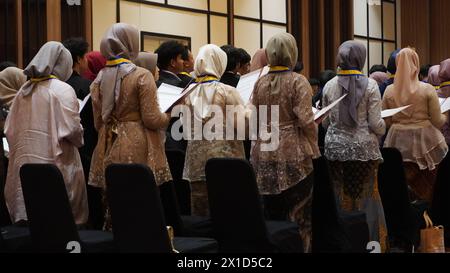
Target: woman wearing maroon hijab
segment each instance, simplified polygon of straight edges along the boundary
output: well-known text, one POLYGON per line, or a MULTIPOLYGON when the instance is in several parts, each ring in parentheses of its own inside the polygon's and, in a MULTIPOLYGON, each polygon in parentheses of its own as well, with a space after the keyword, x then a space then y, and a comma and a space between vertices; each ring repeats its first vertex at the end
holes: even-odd
POLYGON ((106 64, 106 60, 105 57, 103 57, 101 53, 97 51, 91 51, 93 52, 89 52, 86 56, 88 63, 88 68, 82 76, 89 80, 94 81, 96 78, 99 72, 104 68, 106 64))

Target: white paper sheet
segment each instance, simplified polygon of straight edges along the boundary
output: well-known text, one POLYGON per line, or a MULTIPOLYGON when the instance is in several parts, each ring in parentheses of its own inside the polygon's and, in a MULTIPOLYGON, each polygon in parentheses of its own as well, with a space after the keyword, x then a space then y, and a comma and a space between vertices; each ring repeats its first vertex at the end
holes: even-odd
POLYGON ((3 140, 3 146, 5 158, 6 156, 8 159, 9 155, 9 145, 6 138, 1 139, 3 140))
POLYGON ((267 66, 263 68, 242 76, 241 77, 236 88, 241 96, 245 105, 249 102, 254 90, 255 85, 259 78, 269 73, 270 68, 267 66))
POLYGON ((321 110, 314 113, 315 115, 315 120, 317 120, 321 118, 323 116, 327 114, 333 108, 338 105, 338 103, 342 101, 347 95, 348 94, 345 94, 337 100, 328 106, 322 109, 321 110))
POLYGON ((401 107, 393 109, 384 110, 381 114, 382 118, 386 118, 391 117, 397 114, 410 107, 412 105, 408 105, 408 106, 401 107))
POLYGON ((158 89, 158 99, 161 112, 165 113, 166 112, 170 109, 175 102, 181 98, 181 95, 184 89, 174 86, 163 83, 158 89))
POLYGON ((444 100, 441 104, 441 113, 443 114, 449 111, 450 111, 450 99, 448 98, 444 100))
POLYGON ((79 113, 81 113, 81 112, 84 108, 87 103, 87 102, 91 96, 90 94, 88 95, 83 99, 85 100, 82 100, 78 99, 79 105, 79 113))

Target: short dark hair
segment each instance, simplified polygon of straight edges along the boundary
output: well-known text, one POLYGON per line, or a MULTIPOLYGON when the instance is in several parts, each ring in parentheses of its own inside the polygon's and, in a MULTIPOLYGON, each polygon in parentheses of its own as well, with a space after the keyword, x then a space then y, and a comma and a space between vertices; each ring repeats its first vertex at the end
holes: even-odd
POLYGON ((433 66, 429 64, 426 65, 423 65, 420 70, 420 75, 424 77, 427 77, 429 73, 429 69, 433 66))
POLYGON ((185 46, 179 42, 175 40, 170 40, 163 43, 156 49, 155 53, 158 54, 158 60, 157 64, 160 69, 162 69, 166 70, 170 64, 171 60, 176 59, 180 54, 183 59, 184 53, 185 55, 187 51, 185 46))
POLYGON ((320 85, 321 88, 325 87, 325 85, 337 75, 335 71, 331 70, 326 70, 322 72, 321 72, 319 77, 320 85))
POLYGON ((239 51, 240 57, 240 64, 243 65, 251 62, 251 57, 250 55, 245 49, 241 48, 237 48, 238 53, 239 51))
POLYGON ((185 49, 182 55, 183 56, 181 56, 184 61, 189 61, 189 54, 190 50, 189 46, 185 46, 185 49))
POLYGON ((382 64, 376 64, 378 65, 374 65, 370 68, 369 73, 370 74, 372 74, 376 72, 382 72, 387 73, 387 67, 382 64))
POLYGON ((233 71, 237 67, 240 62, 240 53, 236 47, 229 45, 225 45, 220 48, 227 54, 227 64, 226 71, 233 71))
POLYGON ((9 67, 16 67, 18 66, 14 63, 9 61, 4 61, 6 62, 1 62, 0 65, 0 72, 9 67))
POLYGON ((309 84, 312 86, 320 86, 320 80, 319 80, 315 78, 310 78, 309 80, 309 84))
POLYGON ((75 37, 73 38, 69 38, 64 41, 63 40, 63 45, 69 50, 72 56, 73 61, 73 65, 74 65, 78 62, 78 58, 83 58, 88 51, 89 45, 89 43, 83 38, 79 37, 75 37))

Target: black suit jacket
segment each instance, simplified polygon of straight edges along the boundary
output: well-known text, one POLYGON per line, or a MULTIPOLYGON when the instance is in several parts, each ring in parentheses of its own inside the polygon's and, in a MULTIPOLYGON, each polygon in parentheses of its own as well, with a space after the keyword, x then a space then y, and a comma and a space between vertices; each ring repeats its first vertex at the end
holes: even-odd
POLYGON ((236 88, 239 82, 240 78, 240 76, 239 75, 232 72, 225 72, 220 81, 221 82, 225 84, 236 88))
MULTIPOLYGON (((93 114, 92 101, 90 97, 80 114, 81 122, 84 129, 84 146, 79 149, 80 156, 86 180, 88 179, 91 162, 92 155, 95 148, 97 144, 98 138, 98 134, 95 128, 93 114)), ((75 72, 74 72, 71 77, 67 82, 75 91, 77 95, 78 99, 83 100, 86 96, 90 94, 90 89, 91 81, 83 78, 75 72)))
MULTIPOLYGON (((187 140, 175 141, 171 135, 172 125, 180 119, 178 118, 171 118, 170 123, 166 132, 166 138, 165 149, 168 150, 178 150, 184 152, 186 152, 187 144, 187 140)), ((172 74, 164 71, 160 71, 159 80, 157 81, 157 85, 158 87, 163 83, 183 88, 185 88, 185 86, 183 86, 183 81, 172 74)))

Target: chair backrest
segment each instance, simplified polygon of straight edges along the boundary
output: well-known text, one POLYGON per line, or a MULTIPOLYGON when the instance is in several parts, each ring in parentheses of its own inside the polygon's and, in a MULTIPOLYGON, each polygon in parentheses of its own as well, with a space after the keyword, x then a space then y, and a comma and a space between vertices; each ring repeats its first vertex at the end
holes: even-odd
POLYGON ((211 217, 216 238, 219 241, 220 252, 268 252, 273 251, 271 243, 269 242, 267 229, 264 218, 258 189, 254 172, 251 166, 246 160, 234 159, 210 159, 206 165, 206 176, 211 217))
POLYGON ((183 174, 185 159, 185 154, 183 151, 175 150, 166 150, 166 154, 168 162, 171 172, 174 184, 177 199, 181 215, 191 215, 190 183, 183 179, 183 174))
POLYGON ((334 190, 330 177, 329 169, 327 160, 323 157, 314 160, 314 186, 312 212, 312 230, 313 238, 312 243, 313 253, 326 253, 347 252, 351 252, 352 248, 350 238, 346 233, 338 211, 334 190))
POLYGON ((440 164, 437 175, 436 180, 432 203, 430 212, 435 225, 443 225, 446 229, 450 227, 450 153, 448 153, 446 157, 440 164))
POLYGON ((147 166, 133 164, 129 165, 121 164, 114 164, 107 167, 106 172, 107 197, 110 208, 114 239, 116 246, 121 252, 142 253, 166 253, 171 252, 171 247, 164 218, 160 197, 153 173, 147 166))
POLYGON ((74 241, 81 243, 73 216, 62 174, 56 166, 49 164, 24 164, 20 170, 20 174, 23 193, 33 247, 36 251, 45 252, 68 252, 67 247, 68 243, 74 241))
POLYGON ((414 243, 416 239, 416 232, 418 229, 418 223, 414 213, 408 193, 408 189, 406 181, 403 163, 403 159, 401 154, 396 148, 382 148, 382 154, 384 161, 379 167, 378 176, 378 183, 380 196, 383 204, 386 222, 389 234, 395 237, 405 239, 410 243, 414 243))

